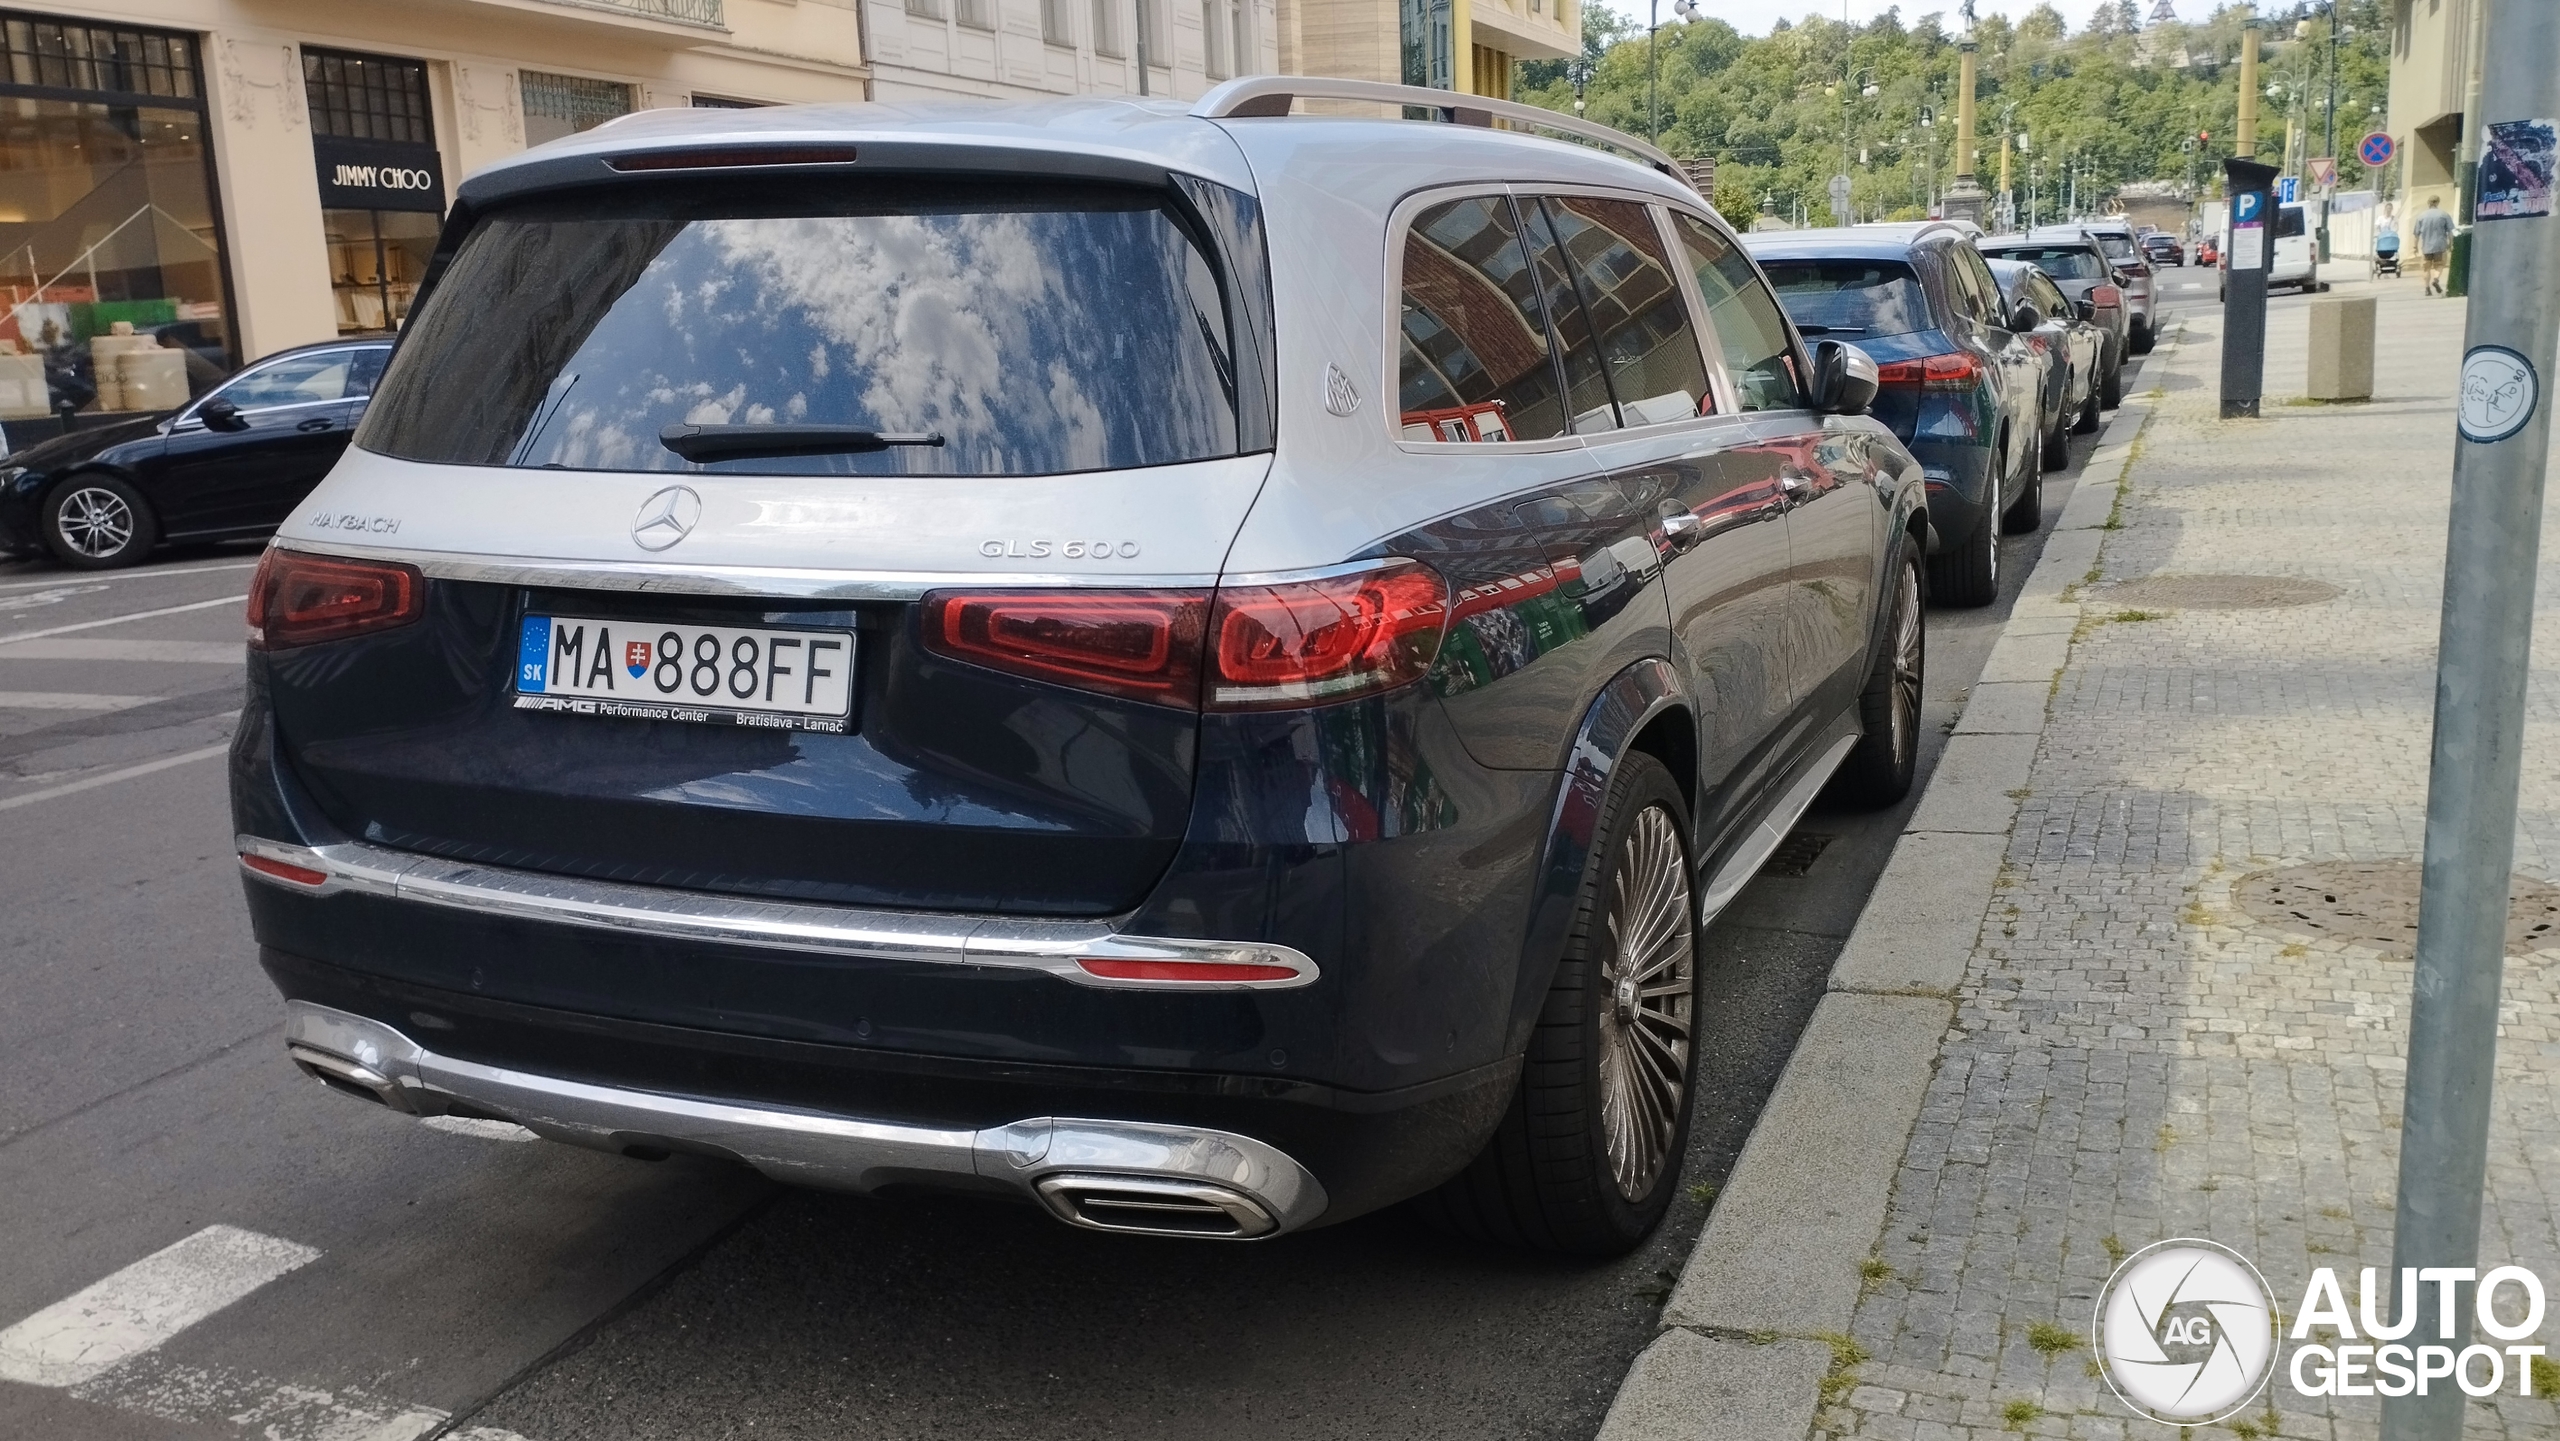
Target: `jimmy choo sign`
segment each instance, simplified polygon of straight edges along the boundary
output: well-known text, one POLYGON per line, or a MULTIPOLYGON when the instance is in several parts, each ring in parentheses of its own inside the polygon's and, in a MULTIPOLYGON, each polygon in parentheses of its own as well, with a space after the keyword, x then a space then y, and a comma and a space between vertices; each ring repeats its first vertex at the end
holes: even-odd
POLYGON ((313 141, 323 208, 415 211, 441 213, 444 208, 444 185, 438 153, 430 146, 316 136, 313 141))

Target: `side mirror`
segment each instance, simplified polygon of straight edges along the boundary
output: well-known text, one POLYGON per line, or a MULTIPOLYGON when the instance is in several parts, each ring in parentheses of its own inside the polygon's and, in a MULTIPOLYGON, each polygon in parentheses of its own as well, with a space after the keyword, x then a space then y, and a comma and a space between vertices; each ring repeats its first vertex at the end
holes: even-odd
POLYGON ((2075 311, 2079 319, 2085 322, 2094 322, 2096 317, 2096 307, 2093 301, 2084 296, 2074 303, 2075 311))
POLYGON ((1853 417, 1867 413, 1879 388, 1880 376, 1876 363, 1860 348, 1851 344, 1827 339, 1816 342, 1814 353, 1816 409, 1853 417))
POLYGON ((2021 303, 2010 317, 2008 327, 2013 333, 2024 334, 2035 331, 2043 324, 2044 318, 2032 303, 2021 303))
POLYGON ((239 432, 249 428, 249 424, 234 403, 224 398, 217 397, 207 401, 197 409, 196 416, 211 430, 222 432, 239 432))

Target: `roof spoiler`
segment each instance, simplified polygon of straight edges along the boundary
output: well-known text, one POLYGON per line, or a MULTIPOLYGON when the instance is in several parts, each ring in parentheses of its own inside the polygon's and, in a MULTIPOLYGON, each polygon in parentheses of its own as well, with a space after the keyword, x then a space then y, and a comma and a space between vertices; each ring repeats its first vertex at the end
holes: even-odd
POLYGON ((1205 119, 1286 117, 1297 99, 1361 101, 1431 111, 1442 122, 1485 127, 1499 118, 1522 127, 1551 131, 1622 152, 1693 191, 1695 187, 1677 161, 1656 146, 1605 125, 1518 102, 1435 89, 1362 80, 1286 75, 1259 75, 1230 80, 1211 89, 1191 107, 1190 115, 1205 119))

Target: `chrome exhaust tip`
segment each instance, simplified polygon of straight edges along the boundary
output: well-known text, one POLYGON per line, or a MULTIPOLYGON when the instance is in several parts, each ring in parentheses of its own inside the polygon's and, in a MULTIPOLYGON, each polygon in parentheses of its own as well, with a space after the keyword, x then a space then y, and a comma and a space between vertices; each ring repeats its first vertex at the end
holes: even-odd
POLYGON ((380 1073, 355 1061, 297 1044, 288 1044, 288 1056, 298 1069, 335 1091, 396 1110, 405 1111, 410 1109, 403 1101, 394 1082, 380 1073))
POLYGON ((1039 1199, 1059 1218, 1078 1227, 1120 1233, 1195 1239, 1252 1239, 1274 1233, 1280 1224, 1260 1203, 1242 1193, 1209 1183, 1151 1177, 1065 1173, 1044 1176, 1034 1184, 1039 1199))

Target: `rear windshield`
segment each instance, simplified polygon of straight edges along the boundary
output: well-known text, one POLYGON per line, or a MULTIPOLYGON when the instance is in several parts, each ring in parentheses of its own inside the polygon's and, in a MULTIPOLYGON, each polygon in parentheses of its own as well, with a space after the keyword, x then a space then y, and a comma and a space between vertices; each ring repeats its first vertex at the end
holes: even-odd
POLYGON ((1984 253, 1991 257, 2027 262, 2059 280, 2100 280, 2106 278, 2105 268, 2099 257, 2083 247, 2041 246, 2021 246, 2012 248, 1986 248, 1984 253))
POLYGON ((1761 265, 1789 316, 1806 335, 1840 334, 1897 335, 1932 328, 1924 293, 1911 267, 1898 261, 1855 259, 1805 259, 1763 256, 1761 265))
POLYGON ((2305 212, 2303 207, 2296 205, 2279 206, 2275 232, 2276 238, 2299 238, 2305 235, 2305 212))
POLYGON ((793 187, 786 203, 734 189, 675 189, 502 210, 473 230, 407 331, 356 439, 367 450, 420 461, 517 467, 726 473, 1028 475, 1180 463, 1236 454, 1238 434, 1231 342, 1216 269, 1159 194, 1125 189, 976 189, 944 183, 931 189, 793 187), (863 442, 811 431, 817 453, 686 460, 663 442, 668 427, 842 427, 940 441, 858 449, 863 442))
POLYGON ((2135 259, 2135 245, 2129 237, 2113 234, 2099 234, 2091 236, 2107 257, 2113 260, 2135 259))

